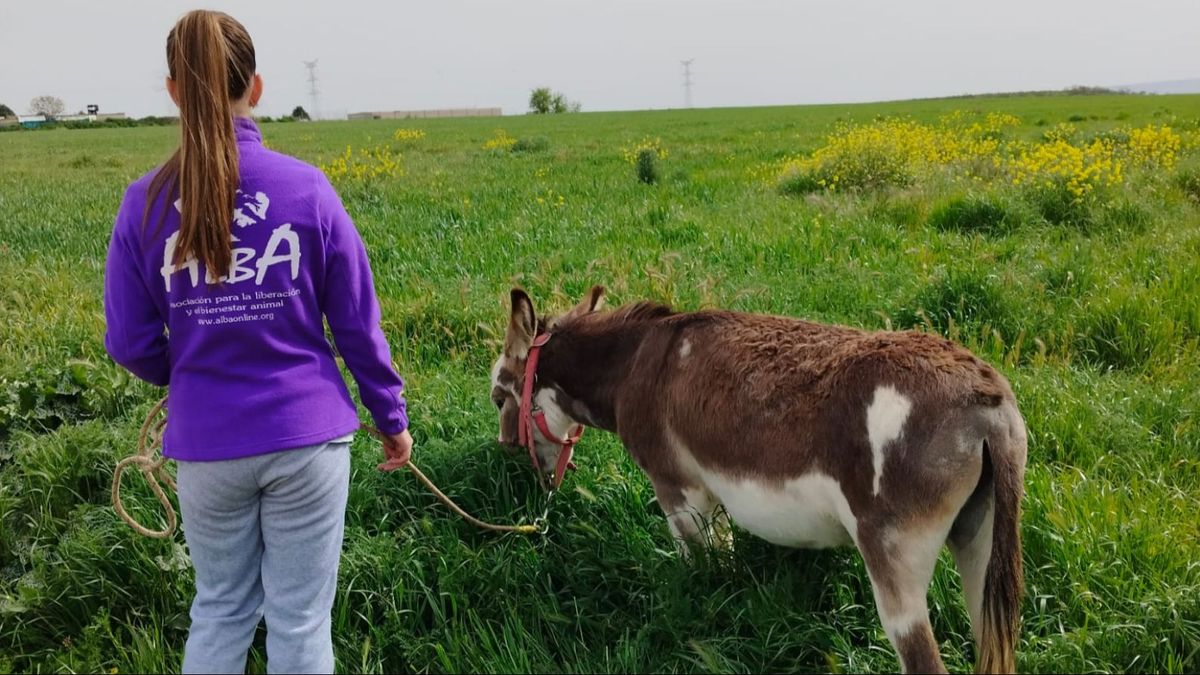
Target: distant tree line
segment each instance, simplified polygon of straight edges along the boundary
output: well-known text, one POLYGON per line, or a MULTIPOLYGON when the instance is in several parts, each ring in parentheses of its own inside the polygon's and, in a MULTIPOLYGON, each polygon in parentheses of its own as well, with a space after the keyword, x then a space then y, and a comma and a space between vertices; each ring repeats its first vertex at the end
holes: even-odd
MULTIPOLYGON (((139 118, 115 118, 93 121, 60 121, 54 119, 55 115, 62 115, 61 108, 54 115, 39 111, 36 107, 30 106, 35 113, 47 116, 47 121, 29 129, 15 124, 0 127, 0 132, 29 130, 79 129, 125 128, 149 126, 170 126, 179 124, 178 116, 147 116, 139 118)), ((267 116, 255 116, 255 121, 261 123, 292 122, 311 119, 302 106, 296 106, 291 115, 274 118, 267 116)), ((0 103, 0 117, 17 117, 16 113, 6 105, 0 103)), ((46 104, 52 109, 54 105, 46 104)))
POLYGON ((1060 96, 1064 95, 1077 96, 1104 95, 1143 95, 1143 92, 1136 92, 1126 89, 1118 89, 1096 86, 1081 86, 1067 87, 1060 90, 1038 90, 973 94, 939 97, 934 97, 930 99, 916 99, 920 100, 953 99, 988 98, 1033 96, 1060 96))
POLYGON ((0 132, 29 131, 35 131, 59 129, 88 129, 125 128, 145 126, 168 126, 178 124, 178 119, 173 117, 150 116, 139 118, 131 118, 109 119, 98 121, 64 121, 48 120, 33 127, 28 128, 15 124, 0 127, 0 132))

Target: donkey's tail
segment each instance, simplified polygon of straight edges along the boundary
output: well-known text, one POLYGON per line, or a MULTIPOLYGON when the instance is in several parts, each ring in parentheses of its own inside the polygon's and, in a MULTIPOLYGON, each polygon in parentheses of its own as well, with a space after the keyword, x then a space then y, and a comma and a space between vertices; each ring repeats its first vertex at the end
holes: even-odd
POLYGON ((976 673, 1015 673, 1015 649, 1018 642, 1023 582, 1022 550, 1020 536, 1021 501, 1024 493, 1023 480, 1027 448, 1027 438, 1023 420, 1014 405, 1001 406, 1009 423, 998 425, 997 433, 989 436, 985 451, 992 466, 994 505, 993 534, 990 555, 986 567, 981 618, 979 652, 976 673))

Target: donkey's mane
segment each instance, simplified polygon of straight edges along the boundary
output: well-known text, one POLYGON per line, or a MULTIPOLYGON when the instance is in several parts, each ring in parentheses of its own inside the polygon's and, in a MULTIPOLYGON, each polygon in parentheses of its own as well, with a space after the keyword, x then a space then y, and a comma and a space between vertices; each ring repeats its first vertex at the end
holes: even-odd
POLYGON ((672 308, 665 304, 648 301, 642 301, 623 306, 609 313, 607 317, 609 321, 618 322, 643 321, 662 319, 677 314, 672 308))
POLYGON ((564 329, 580 330, 585 332, 604 331, 628 324, 641 324, 683 315, 664 304, 647 301, 641 301, 620 307, 611 311, 602 311, 585 314, 558 322, 554 329, 564 329))

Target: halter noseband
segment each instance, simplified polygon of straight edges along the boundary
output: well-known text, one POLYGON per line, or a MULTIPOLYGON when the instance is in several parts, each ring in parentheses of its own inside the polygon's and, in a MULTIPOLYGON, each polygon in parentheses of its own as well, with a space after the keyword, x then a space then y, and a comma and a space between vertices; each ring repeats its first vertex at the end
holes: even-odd
POLYGON ((550 430, 543 410, 534 407, 533 398, 533 390, 538 362, 541 348, 550 340, 551 333, 544 333, 535 337, 527 358, 520 402, 518 426, 518 442, 528 449, 532 463, 539 476, 543 475, 541 464, 536 451, 534 433, 534 427, 548 440, 559 446, 557 463, 551 489, 557 489, 561 484, 568 468, 576 468, 571 460, 575 446, 583 434, 584 426, 579 424, 565 439, 558 439, 550 430))

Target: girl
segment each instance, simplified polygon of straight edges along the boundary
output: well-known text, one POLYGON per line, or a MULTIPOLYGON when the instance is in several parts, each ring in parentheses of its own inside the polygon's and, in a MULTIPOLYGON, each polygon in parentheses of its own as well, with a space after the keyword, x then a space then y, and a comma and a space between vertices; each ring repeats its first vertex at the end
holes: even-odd
POLYGON ((247 651, 259 621, 266 616, 268 665, 273 672, 333 672, 330 626, 348 490, 350 440, 360 422, 324 332, 323 317, 377 427, 388 436, 382 470, 393 470, 407 463, 412 446, 400 376, 393 370, 364 245, 334 190, 319 169, 266 149, 250 113, 264 90, 251 40, 242 24, 221 12, 193 11, 179 20, 167 37, 168 91, 180 110, 181 146, 162 167, 130 185, 117 215, 107 261, 105 290, 106 348, 114 360, 151 384, 169 387, 169 410, 163 454, 178 461, 178 495, 197 584, 183 664, 184 672, 245 672, 247 651))

